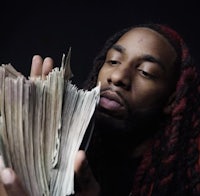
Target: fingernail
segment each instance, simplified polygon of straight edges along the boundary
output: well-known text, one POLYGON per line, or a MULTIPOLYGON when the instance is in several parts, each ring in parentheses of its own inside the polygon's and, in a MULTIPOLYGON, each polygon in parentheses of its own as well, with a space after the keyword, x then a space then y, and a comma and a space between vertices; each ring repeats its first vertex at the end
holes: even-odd
POLYGON ((0 173, 5 167, 5 165, 2 155, 0 155, 0 173))
POLYGON ((4 169, 1 173, 1 179, 3 183, 3 184, 7 185, 5 184, 10 184, 14 182, 14 177, 15 179, 13 171, 11 169, 7 168, 8 169, 4 169))

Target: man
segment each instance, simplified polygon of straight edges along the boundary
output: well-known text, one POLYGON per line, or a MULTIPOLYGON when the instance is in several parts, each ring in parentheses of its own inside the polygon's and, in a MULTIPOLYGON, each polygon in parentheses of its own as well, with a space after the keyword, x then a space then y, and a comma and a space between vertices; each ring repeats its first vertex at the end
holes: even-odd
MULTIPOLYGON (((189 53, 187 48, 181 37, 173 30, 163 25, 151 24, 147 24, 125 29, 111 37, 106 43, 103 49, 94 61, 94 68, 90 75, 86 84, 86 88, 90 89, 95 86, 98 82, 101 82, 101 95, 100 102, 96 111, 96 124, 93 137, 87 152, 80 150, 77 155, 75 163, 76 189, 76 195, 90 196, 103 195, 189 195, 200 194, 200 174, 199 153, 200 149, 199 145, 199 124, 200 126, 199 114, 200 106, 198 97, 200 89, 198 75, 195 68, 191 62, 189 53)), ((23 195, 16 176, 12 170, 2 168, 1 177, 7 192, 10 196, 14 192, 23 195)), ((34 56, 32 65, 31 76, 43 75, 43 78, 51 69, 53 64, 52 59, 47 58, 43 61, 40 56, 34 56)))

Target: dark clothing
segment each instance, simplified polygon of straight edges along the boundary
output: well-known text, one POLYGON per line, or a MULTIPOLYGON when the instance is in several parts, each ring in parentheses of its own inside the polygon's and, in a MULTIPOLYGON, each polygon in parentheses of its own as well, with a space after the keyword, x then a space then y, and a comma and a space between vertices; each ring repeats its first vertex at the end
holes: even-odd
POLYGON ((135 171, 140 161, 140 158, 136 159, 131 158, 131 157, 124 153, 124 148, 121 147, 126 145, 119 143, 117 147, 112 141, 108 139, 107 141, 103 141, 98 145, 93 146, 91 145, 88 150, 88 157, 89 163, 99 184, 100 184, 102 196, 128 196, 132 190, 133 182, 135 171))

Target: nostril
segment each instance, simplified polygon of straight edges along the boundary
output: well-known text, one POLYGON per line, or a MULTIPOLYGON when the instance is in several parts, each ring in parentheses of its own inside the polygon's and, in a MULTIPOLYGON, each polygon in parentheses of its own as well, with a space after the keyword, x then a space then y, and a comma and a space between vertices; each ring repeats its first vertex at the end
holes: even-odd
POLYGON ((113 68, 112 72, 109 73, 107 78, 107 82, 111 84, 111 83, 116 86, 121 87, 125 89, 126 89, 130 88, 132 81, 132 75, 133 77, 132 71, 128 65, 126 66, 125 64, 121 64, 121 66, 115 67, 113 68))
POLYGON ((130 82, 126 82, 121 80, 113 80, 110 78, 108 79, 107 80, 108 84, 111 84, 115 86, 120 87, 127 90, 130 89, 130 85, 131 87, 130 82))

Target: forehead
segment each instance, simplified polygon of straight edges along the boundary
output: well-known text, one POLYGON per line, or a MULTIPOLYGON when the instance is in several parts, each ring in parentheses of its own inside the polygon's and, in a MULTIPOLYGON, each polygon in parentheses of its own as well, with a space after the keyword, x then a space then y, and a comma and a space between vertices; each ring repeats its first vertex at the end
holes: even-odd
POLYGON ((149 28, 143 27, 138 27, 132 29, 123 35, 115 44, 122 46, 125 50, 127 54, 132 55, 142 55, 146 54, 154 56, 159 59, 171 64, 175 59, 177 55, 175 50, 173 46, 170 44, 166 38, 157 32, 149 28))
POLYGON ((168 47, 175 52, 175 50, 171 44, 170 44, 166 38, 157 32, 149 28, 143 27, 136 27, 138 28, 134 28, 124 34, 117 42, 123 42, 124 44, 128 44, 131 45, 134 41, 134 44, 138 43, 139 44, 149 44, 149 47, 164 46, 168 47))

